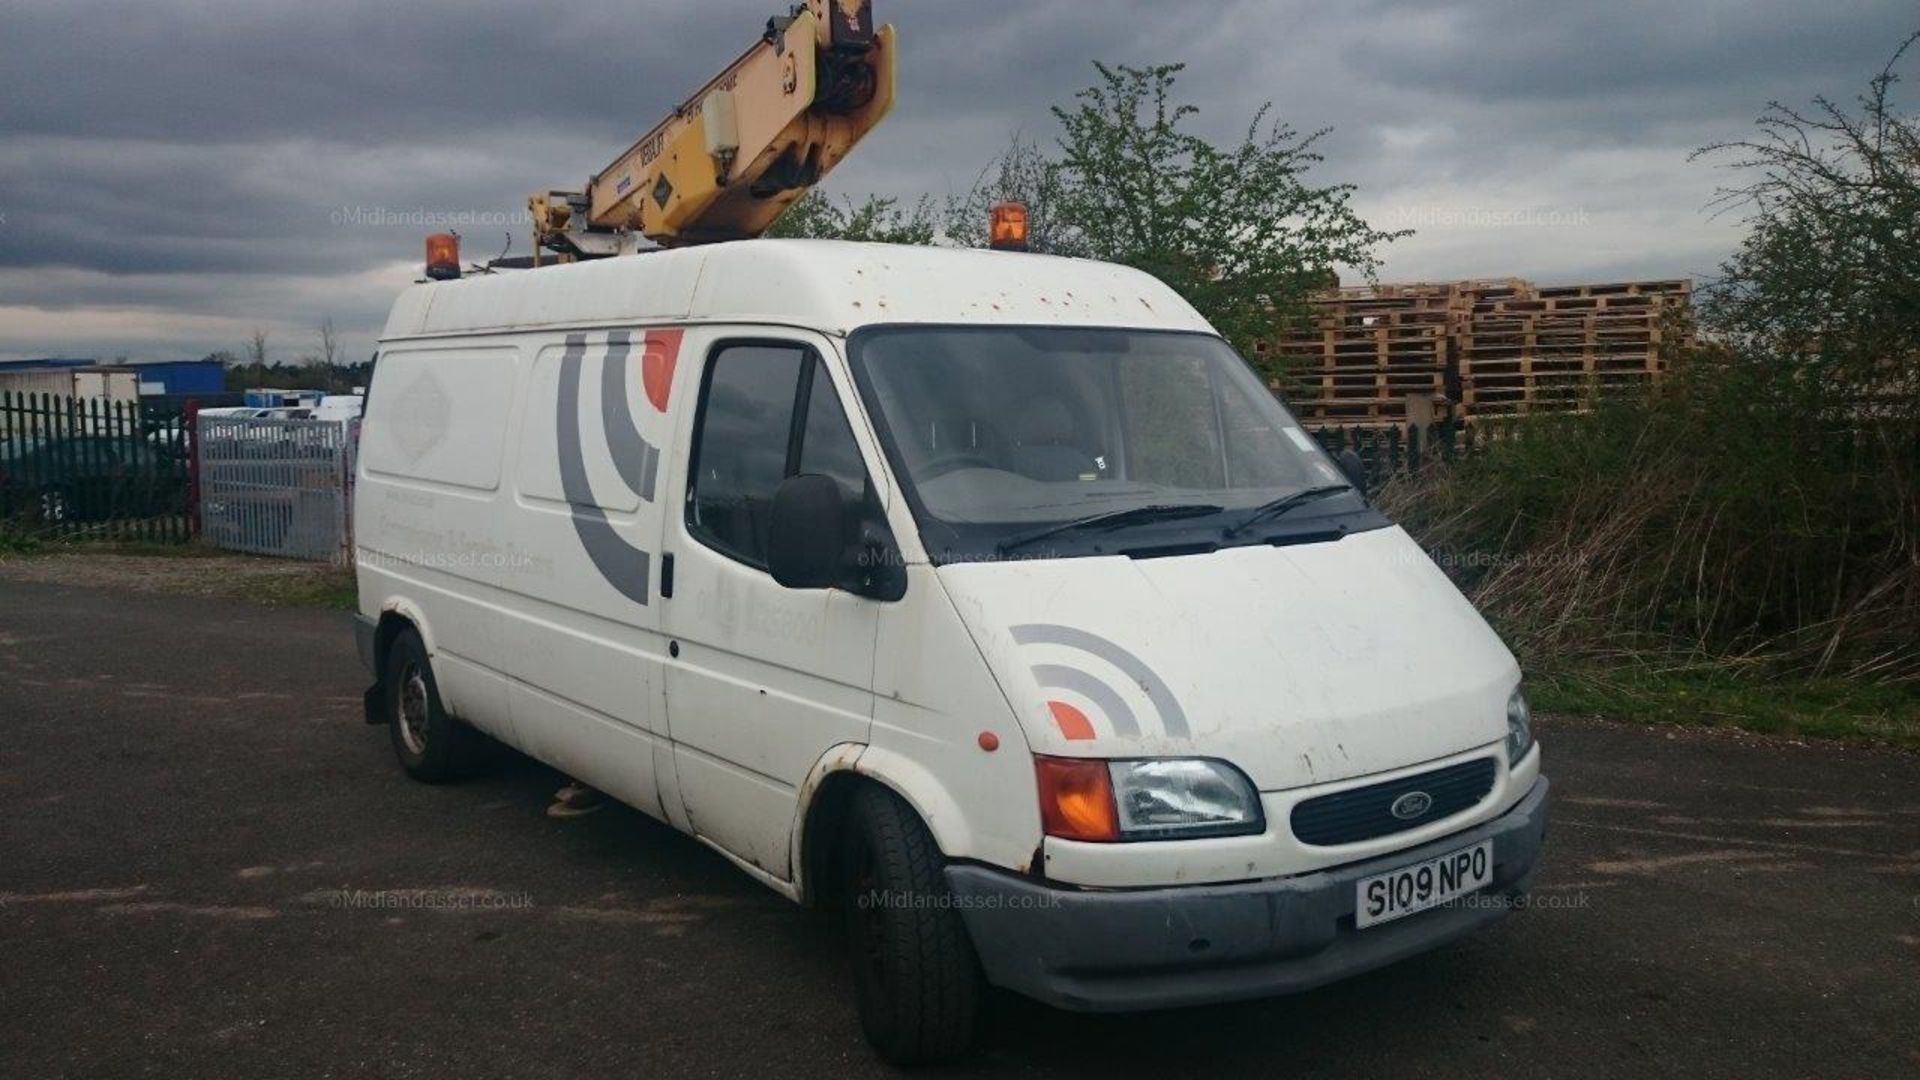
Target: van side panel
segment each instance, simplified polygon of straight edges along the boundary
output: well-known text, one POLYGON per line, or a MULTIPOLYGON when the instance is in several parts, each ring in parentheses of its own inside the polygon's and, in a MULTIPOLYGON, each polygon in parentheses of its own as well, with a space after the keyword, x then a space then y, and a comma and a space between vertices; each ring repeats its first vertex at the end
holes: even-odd
POLYGON ((642 353, 630 344, 646 332, 604 331, 434 342, 430 348, 393 345, 382 356, 363 440, 362 485, 356 496, 363 614, 400 606, 419 611, 449 711, 528 753, 655 815, 664 817, 655 770, 655 741, 665 730, 654 573, 661 520, 655 502, 643 496, 641 475, 671 418, 651 406, 641 382, 642 353))
POLYGON ((499 545, 489 538, 506 497, 501 480, 518 375, 518 351, 510 345, 492 342, 390 348, 382 352, 359 449, 360 475, 355 497, 355 529, 362 612, 375 617, 387 610, 414 610, 430 624, 422 630, 434 654, 434 670, 442 699, 450 711, 496 737, 511 739, 511 721, 501 664, 510 650, 500 607, 487 587, 502 571, 490 565, 499 545))
POLYGON ((663 668, 665 644, 659 632, 659 540, 661 525, 657 472, 671 416, 653 404, 644 387, 646 330, 548 334, 531 343, 513 468, 515 543, 551 565, 532 594, 519 599, 510 623, 518 645, 505 667, 512 678, 511 703, 521 749, 664 820, 655 763, 656 741, 666 738, 663 668))

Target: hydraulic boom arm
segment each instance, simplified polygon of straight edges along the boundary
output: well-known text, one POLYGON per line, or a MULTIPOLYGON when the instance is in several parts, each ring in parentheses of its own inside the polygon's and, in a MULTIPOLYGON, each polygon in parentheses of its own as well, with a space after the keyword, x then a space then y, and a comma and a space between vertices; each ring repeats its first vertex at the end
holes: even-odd
POLYGON ((529 199, 537 248, 560 253, 563 259, 619 254, 636 250, 638 236, 669 247, 762 235, 794 200, 820 181, 889 111, 894 99, 895 33, 891 25, 875 29, 871 0, 805 0, 787 16, 771 19, 761 40, 590 181, 584 192, 547 191, 529 199))

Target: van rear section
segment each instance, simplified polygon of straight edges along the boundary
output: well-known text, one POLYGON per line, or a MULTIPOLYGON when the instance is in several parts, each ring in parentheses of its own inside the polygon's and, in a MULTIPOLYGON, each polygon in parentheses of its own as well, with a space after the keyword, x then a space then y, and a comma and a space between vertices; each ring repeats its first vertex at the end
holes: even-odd
POLYGON ((362 419, 355 504, 361 650, 373 677, 367 705, 408 775, 440 783, 484 766, 491 742, 513 747, 688 834, 783 896, 836 909, 847 925, 863 1028, 884 1057, 905 1063, 954 1055, 968 1044, 983 986, 1000 985, 1068 1009, 1131 1010, 1294 992, 1394 962, 1497 920, 1530 885, 1548 818, 1548 789, 1514 658, 1456 589, 1184 300, 1150 277, 1119 266, 1022 254, 820 242, 748 241, 422 284, 401 296, 388 323, 362 419))

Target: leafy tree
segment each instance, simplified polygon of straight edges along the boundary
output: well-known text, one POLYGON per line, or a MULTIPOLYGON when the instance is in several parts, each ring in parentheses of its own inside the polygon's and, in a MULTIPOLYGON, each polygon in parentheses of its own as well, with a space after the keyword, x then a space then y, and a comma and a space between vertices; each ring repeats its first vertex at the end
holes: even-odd
POLYGON ((1035 252, 1065 255, 1082 254, 1071 224, 1061 219, 1062 186, 1061 163, 1049 157, 1040 145, 1016 135, 1008 149, 983 170, 967 193, 948 198, 943 232, 947 241, 961 246, 980 248, 989 245, 991 209, 1003 200, 1023 203, 1029 211, 1030 248, 1035 252))
POLYGON ((1271 104, 1259 108, 1239 144, 1220 148, 1181 127, 1198 109, 1173 100, 1174 84, 1184 64, 1139 68, 1095 63, 1101 82, 1077 94, 1075 106, 1052 110, 1062 126, 1058 213, 1065 235, 1060 242, 1092 257, 1130 265, 1154 274, 1182 294, 1248 356, 1255 341, 1273 336, 1276 321, 1304 313, 1306 296, 1336 278, 1342 265, 1372 278, 1379 266, 1376 247, 1411 233, 1376 231, 1350 207, 1351 184, 1313 185, 1306 174, 1324 159, 1315 147, 1328 128, 1304 135, 1270 117, 1271 104))
POLYGON ((1750 231, 1699 305, 1709 341, 1684 355, 1667 380, 1602 397, 1590 414, 1537 414, 1481 443, 1478 452, 1382 496, 1391 513, 1448 565, 1474 568, 1464 584, 1534 672, 1591 664, 1604 701, 1632 658, 1663 677, 1679 671, 1738 681, 1778 677, 1897 681, 1908 686, 1907 718, 1920 713, 1920 462, 1920 374, 1920 129, 1892 100, 1897 80, 1890 62, 1849 107, 1821 97, 1804 109, 1771 102, 1759 116, 1756 135, 1703 148, 1701 155, 1729 158, 1740 180, 1722 193, 1722 206, 1745 212, 1750 231))
POLYGON ((917 245, 931 245, 936 238, 937 224, 932 201, 925 197, 903 210, 898 199, 870 196, 858 203, 850 198, 837 202, 817 191, 811 191, 792 204, 766 235, 778 238, 815 238, 917 245))
POLYGON ((1773 101, 1757 121, 1758 133, 1750 138, 1708 145, 1693 156, 1726 156, 1743 181, 1720 191, 1721 207, 1745 212, 1752 229, 1737 253, 1722 266, 1722 277, 1703 291, 1703 323, 1742 356, 1759 359, 1796 374, 1795 386, 1824 393, 1836 386, 1856 400, 1870 398, 1920 418, 1920 208, 1920 120, 1900 113, 1891 96, 1900 79, 1894 69, 1920 33, 1904 42, 1851 109, 1819 96, 1804 111, 1773 101))

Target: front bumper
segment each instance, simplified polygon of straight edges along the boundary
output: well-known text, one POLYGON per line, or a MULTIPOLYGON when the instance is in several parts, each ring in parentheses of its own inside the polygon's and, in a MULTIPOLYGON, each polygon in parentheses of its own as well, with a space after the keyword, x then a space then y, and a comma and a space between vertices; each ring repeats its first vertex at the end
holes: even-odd
POLYGON ((1505 916, 1509 905, 1492 901, 1521 895, 1530 887, 1548 816, 1548 783, 1543 776, 1513 808, 1501 816, 1456 834, 1375 859, 1297 876, 1227 885, 1096 891, 1061 889, 977 865, 950 865, 946 876, 990 982, 1064 1009, 1109 1012, 1205 1004, 1303 991, 1386 965, 1454 940, 1505 916), (1471 897, 1360 932, 1354 925, 1355 883, 1361 879, 1488 839, 1494 841, 1494 881, 1471 897))

